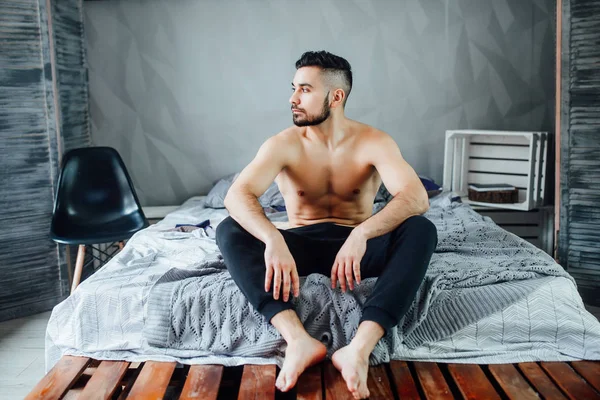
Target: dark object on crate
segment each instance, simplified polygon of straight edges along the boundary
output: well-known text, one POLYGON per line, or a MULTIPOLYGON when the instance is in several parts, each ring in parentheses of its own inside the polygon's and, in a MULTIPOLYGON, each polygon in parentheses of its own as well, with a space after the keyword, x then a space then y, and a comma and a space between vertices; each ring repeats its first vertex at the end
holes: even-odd
POLYGON ((514 203, 518 202, 518 189, 511 185, 507 184, 470 184, 468 190, 468 196, 469 200, 474 201, 492 203, 514 203))

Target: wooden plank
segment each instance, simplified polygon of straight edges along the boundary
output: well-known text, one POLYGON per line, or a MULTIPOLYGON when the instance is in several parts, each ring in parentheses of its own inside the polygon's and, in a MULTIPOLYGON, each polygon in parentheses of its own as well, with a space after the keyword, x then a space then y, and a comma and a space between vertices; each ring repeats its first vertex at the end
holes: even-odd
POLYGON ((120 394, 117 400, 122 400, 126 399, 142 369, 145 363, 143 362, 132 362, 129 367, 122 382, 124 385, 120 394))
POLYGON ((297 385, 297 400, 322 400, 323 396, 322 364, 317 364, 307 369, 299 378, 297 385))
POLYGON ((600 399, 600 395, 579 375, 566 363, 562 362, 541 362, 541 367, 544 369, 557 385, 571 399, 586 399, 590 400, 595 399, 600 399))
POLYGON ((62 399, 65 400, 74 400, 79 399, 81 394, 88 383, 97 370, 97 366, 93 366, 96 360, 92 359, 88 366, 74 383, 71 387, 66 393, 62 399))
POLYGON ((218 394, 220 384, 222 379, 224 368, 222 365, 192 365, 189 370, 182 392, 179 398, 180 400, 195 399, 216 399, 218 394))
POLYGON ((112 397, 129 367, 130 362, 120 361, 102 361, 80 394, 81 398, 90 399, 108 399, 112 397))
POLYGON ((593 386, 596 390, 600 392, 600 361, 575 361, 571 362, 571 366, 582 376, 587 380, 589 384, 593 386))
POLYGON ((238 398, 239 400, 252 399, 260 400, 263 399, 274 399, 275 391, 276 365, 245 365, 242 376, 238 398))
POLYGON ((524 379, 516 368, 511 364, 492 364, 488 366, 491 373, 507 395, 509 399, 539 399, 539 397, 534 389, 532 389, 528 382, 524 379))
POLYGON ((500 399, 500 397, 479 366, 475 364, 448 364, 448 369, 463 396, 470 399, 480 398, 485 399, 500 399))
POLYGON ((469 172, 467 177, 467 181, 470 185, 472 183, 487 184, 504 183, 512 185, 518 188, 527 188, 529 183, 526 175, 516 175, 498 174, 475 172, 469 172))
POLYGON ((26 399, 52 399, 61 398, 70 388, 83 372, 90 362, 91 358, 66 355, 62 357, 52 369, 47 373, 27 396, 26 399))
POLYGON ((426 398, 431 399, 450 400, 454 398, 450 389, 444 378, 443 374, 436 363, 432 362, 414 362, 415 369, 422 388, 426 398))
POLYGON ((147 361, 141 371, 141 372, 135 382, 127 399, 158 399, 163 397, 167 389, 170 380, 177 363, 175 362, 167 362, 147 361))
POLYGON ((403 361, 391 360, 389 366, 391 372, 393 381, 395 385, 398 396, 402 399, 412 399, 416 400, 421 398, 418 392, 416 384, 412 376, 407 363, 403 361))
POLYGON ((489 159, 469 158, 468 171, 475 171, 518 174, 527 174, 529 170, 529 161, 511 160, 508 162, 503 160, 489 159))
MULTIPOLYGON (((503 146, 486 145, 470 144, 468 153, 469 157, 489 158, 500 159, 508 161, 519 160, 529 160, 529 146, 513 146, 509 145, 503 146)), ((477 136, 470 140, 473 141, 477 140, 477 136)))
POLYGON ((503 229, 516 235, 520 237, 537 238, 540 236, 540 226, 502 226, 503 229))
POLYGON ((341 374, 330 361, 324 363, 324 382, 326 395, 325 396, 326 399, 333 399, 340 400, 353 399, 352 395, 348 389, 346 384, 341 374))
MULTIPOLYGON (((562 95, 562 21, 562 0, 556 0, 555 17, 556 15, 556 38, 555 42, 556 46, 555 55, 555 141, 555 148, 559 150, 555 152, 555 185, 554 204, 561 204, 561 179, 564 173, 560 168, 561 162, 561 131, 563 127, 561 120, 561 113, 564 107, 561 107, 562 95)), ((562 218, 560 214, 562 207, 555 207, 555 213, 554 222, 555 220, 554 234, 557 239, 562 218)), ((566 52, 568 59, 568 49, 566 52)))
POLYGON ((385 367, 385 365, 379 365, 375 366, 370 366, 367 379, 367 385, 369 392, 369 399, 372 400, 376 399, 387 400, 394 398, 390 384, 385 367))
POLYGON ((513 145, 528 146, 530 142, 529 143, 529 138, 523 135, 513 135, 505 134, 503 135, 477 135, 471 138, 471 143, 481 143, 488 144, 490 143, 508 145, 513 145))
POLYGON ((567 399, 540 367, 536 362, 528 362, 526 363, 522 363, 516 364, 526 378, 543 398, 554 399, 567 399))
POLYGON ((490 217, 497 225, 515 224, 519 224, 540 225, 543 217, 540 210, 527 211, 523 211, 499 209, 481 209, 477 210, 479 214, 490 217))

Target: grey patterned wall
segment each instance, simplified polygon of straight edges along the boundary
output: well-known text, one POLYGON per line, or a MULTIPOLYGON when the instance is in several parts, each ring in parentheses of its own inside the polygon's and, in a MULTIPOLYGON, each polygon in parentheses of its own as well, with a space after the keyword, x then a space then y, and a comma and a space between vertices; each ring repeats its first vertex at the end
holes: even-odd
POLYGON ((90 137, 88 124, 87 81, 83 57, 82 0, 64 0, 48 2, 44 0, 0 0, 0 109, 0 321, 49 310, 69 293, 64 249, 50 240, 49 233, 53 202, 62 151, 71 147, 89 145, 90 137))
MULTIPOLYGON (((114 146, 120 151, 131 173, 143 205, 178 204, 190 196, 207 192, 214 180, 244 167, 253 157, 263 140, 292 124, 288 101, 295 60, 305 51, 325 49, 347 58, 353 67, 355 83, 347 105, 347 115, 390 133, 397 141, 406 159, 419 172, 441 183, 445 129, 553 130, 554 78, 554 1, 548 0, 268 0, 124 1, 84 2, 84 9, 90 69, 90 101, 93 143, 114 146)), ((548 181, 547 194, 553 194, 553 177, 548 181)))

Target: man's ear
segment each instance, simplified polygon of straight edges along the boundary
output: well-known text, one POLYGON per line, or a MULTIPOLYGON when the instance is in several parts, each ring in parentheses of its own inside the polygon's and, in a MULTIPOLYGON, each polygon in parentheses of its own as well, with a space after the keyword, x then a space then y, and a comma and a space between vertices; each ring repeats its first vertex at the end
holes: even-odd
POLYGON ((337 89, 333 92, 332 104, 332 107, 336 107, 343 104, 344 98, 345 100, 345 95, 344 91, 341 88, 337 89))

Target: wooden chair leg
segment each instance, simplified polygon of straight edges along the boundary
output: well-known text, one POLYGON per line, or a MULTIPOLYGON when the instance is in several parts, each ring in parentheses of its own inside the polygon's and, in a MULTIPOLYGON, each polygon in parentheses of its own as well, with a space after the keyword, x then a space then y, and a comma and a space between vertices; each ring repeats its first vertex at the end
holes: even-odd
POLYGON ((76 288, 80 282, 82 271, 85 255, 85 245, 79 245, 76 262, 75 270, 72 284, 71 289, 71 294, 76 288))

